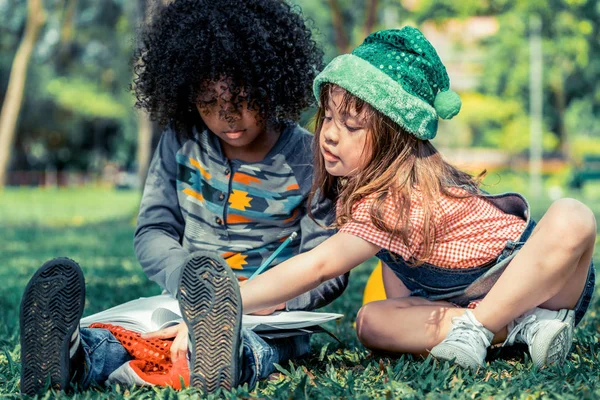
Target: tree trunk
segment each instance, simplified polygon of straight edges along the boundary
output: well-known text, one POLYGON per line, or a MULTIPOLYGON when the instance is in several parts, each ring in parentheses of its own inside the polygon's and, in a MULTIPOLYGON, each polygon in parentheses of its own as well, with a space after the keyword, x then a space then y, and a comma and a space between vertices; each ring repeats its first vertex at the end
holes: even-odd
POLYGON ((349 49, 349 42, 348 37, 344 28, 343 17, 339 6, 336 0, 329 0, 330 8, 331 9, 335 38, 336 45, 340 54, 344 54, 348 53, 349 49))
POLYGON ((564 84, 564 80, 562 74, 557 79, 554 89, 555 104, 557 113, 558 123, 558 127, 557 125, 559 142, 558 146, 562 155, 566 160, 570 161, 570 151, 569 140, 565 122, 565 116, 566 104, 564 84))
POLYGON ((365 37, 372 33, 376 22, 377 16, 378 4, 378 0, 368 0, 366 10, 366 18, 364 27, 365 37))
POLYGON ((146 112, 140 112, 138 115, 138 134, 137 151, 138 181, 142 190, 144 186, 149 166, 152 148, 153 129, 153 125, 146 112))
POLYGON ((41 28, 44 24, 45 18, 45 13, 42 5, 41 0, 28 0, 28 11, 24 36, 21 42, 14 58, 9 79, 9 83, 0 115, 0 190, 5 186, 7 171, 15 134, 17 122, 23 98, 27 72, 33 49, 41 28))
MULTIPOLYGON (((137 152, 138 181, 142 190, 144 186, 148 170, 152 152, 152 142, 156 129, 156 124, 151 121, 146 111, 140 110, 138 117, 138 129, 137 152)), ((145 24, 151 22, 153 10, 157 7, 166 6, 171 0, 155 0, 154 8, 149 4, 153 0, 138 0, 138 21, 145 24)))

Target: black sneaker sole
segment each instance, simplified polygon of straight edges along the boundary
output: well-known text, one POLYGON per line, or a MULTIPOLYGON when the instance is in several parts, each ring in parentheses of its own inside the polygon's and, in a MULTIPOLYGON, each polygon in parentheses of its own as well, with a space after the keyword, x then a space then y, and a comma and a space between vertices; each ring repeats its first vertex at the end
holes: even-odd
POLYGON ((68 389, 70 378, 70 361, 69 354, 71 337, 78 327, 83 311, 85 299, 85 286, 83 274, 78 264, 68 258, 56 258, 44 264, 32 277, 25 289, 20 307, 21 378, 21 393, 32 396, 44 391, 49 383, 51 389, 64 390, 68 389))
POLYGON ((240 367, 239 363, 240 334, 242 315, 242 301, 236 276, 222 258, 205 253, 195 253, 190 256, 184 267, 180 280, 179 290, 177 296, 182 316, 189 329, 189 347, 191 351, 191 371, 190 382, 193 387, 203 389, 205 393, 212 393, 221 388, 230 390, 237 385, 240 367))

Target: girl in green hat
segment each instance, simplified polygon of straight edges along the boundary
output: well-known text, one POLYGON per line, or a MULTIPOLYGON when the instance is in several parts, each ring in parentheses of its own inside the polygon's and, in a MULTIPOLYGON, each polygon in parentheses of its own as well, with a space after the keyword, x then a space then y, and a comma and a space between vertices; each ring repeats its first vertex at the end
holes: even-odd
POLYGON ((451 118, 460 111, 460 97, 449 89, 448 75, 434 48, 416 28, 374 32, 353 53, 335 58, 315 80, 313 91, 321 104, 317 114, 314 196, 337 200, 336 234, 317 247, 285 262, 242 287, 243 306, 246 313, 281 303, 349 270, 375 255, 384 263, 384 279, 388 300, 367 304, 357 313, 357 332, 362 343, 370 349, 401 353, 426 354, 470 368, 484 367, 487 348, 493 344, 527 343, 533 362, 539 366, 564 361, 570 352, 574 328, 587 310, 594 288, 594 271, 592 257, 597 226, 591 209, 573 199, 557 200, 538 223, 531 219, 528 201, 516 192, 490 196, 478 188, 481 176, 473 177, 447 163, 429 141, 436 135, 438 117, 451 118))

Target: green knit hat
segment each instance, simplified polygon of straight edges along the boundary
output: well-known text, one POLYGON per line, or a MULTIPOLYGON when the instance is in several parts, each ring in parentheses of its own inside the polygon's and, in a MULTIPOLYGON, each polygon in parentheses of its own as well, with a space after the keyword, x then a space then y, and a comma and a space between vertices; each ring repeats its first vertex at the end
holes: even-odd
POLYGON ((458 114, 461 106, 460 96, 449 89, 449 78, 444 66, 432 45, 419 30, 411 27, 399 29, 379 31, 368 36, 363 43, 348 54, 335 57, 315 79, 313 86, 314 96, 319 99, 321 85, 328 82, 336 84, 368 103, 400 125, 405 130, 421 140, 433 139, 437 131, 438 117, 449 119, 458 114))

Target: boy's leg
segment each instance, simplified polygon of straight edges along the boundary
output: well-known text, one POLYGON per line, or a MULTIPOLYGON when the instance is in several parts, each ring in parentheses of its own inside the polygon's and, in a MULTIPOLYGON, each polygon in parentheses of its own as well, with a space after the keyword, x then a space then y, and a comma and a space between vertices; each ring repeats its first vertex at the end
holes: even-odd
POLYGON ((80 332, 82 348, 82 367, 78 369, 78 373, 72 377, 72 384, 76 384, 81 389, 86 389, 93 383, 104 384, 111 373, 133 358, 127 350, 113 334, 107 329, 95 328, 82 328, 80 332))
POLYGON ((290 360, 298 359, 302 358, 310 353, 310 335, 306 335, 277 339, 266 339, 261 337, 254 331, 247 329, 242 329, 243 348, 241 368, 240 383, 247 383, 250 388, 254 387, 258 380, 265 379, 276 370, 273 364, 283 364, 290 360))
POLYGON ((79 322, 82 315, 85 299, 85 285, 82 272, 77 263, 67 258, 58 258, 45 263, 33 276, 26 287, 20 306, 21 378, 21 393, 29 395, 38 394, 45 389, 47 381, 53 389, 64 390, 68 388, 73 366, 70 358, 78 355, 76 350, 80 349, 79 322))
POLYGON ((202 252, 196 252, 191 255, 184 266, 177 295, 182 315, 189 332, 189 348, 191 352, 190 381, 192 386, 202 388, 207 393, 215 392, 218 388, 230 389, 237 385, 240 368, 240 334, 242 314, 242 303, 237 278, 222 258, 202 252))

